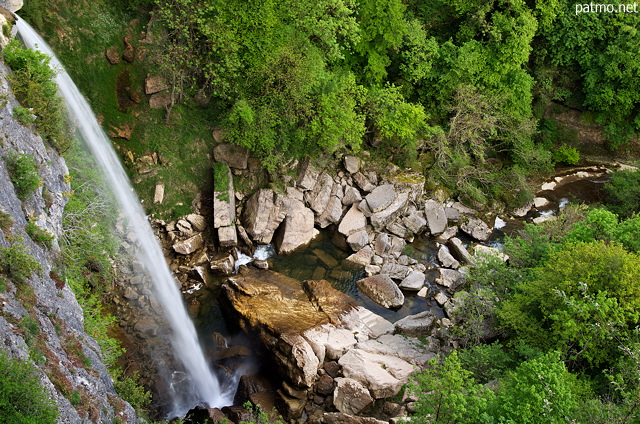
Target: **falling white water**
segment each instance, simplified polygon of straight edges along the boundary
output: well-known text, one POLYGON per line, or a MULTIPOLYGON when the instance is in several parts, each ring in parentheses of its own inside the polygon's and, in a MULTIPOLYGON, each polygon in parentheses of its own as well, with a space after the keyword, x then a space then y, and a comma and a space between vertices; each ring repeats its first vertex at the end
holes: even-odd
POLYGON ((193 388, 193 393, 181 393, 175 399, 173 414, 178 415, 183 414, 198 403, 204 403, 211 407, 219 407, 232 404, 234 392, 221 393, 219 383, 206 362, 194 326, 187 313, 179 291, 138 199, 120 162, 108 138, 98 123, 90 107, 45 41, 21 18, 16 23, 18 34, 28 48, 35 48, 51 57, 51 66, 59 72, 56 79, 60 92, 65 101, 71 118, 78 127, 82 138, 92 153, 96 162, 101 169, 121 209, 127 216, 129 225, 134 232, 139 245, 136 256, 153 282, 155 295, 163 310, 166 319, 173 329, 172 344, 176 358, 183 365, 191 384, 187 385, 193 388))

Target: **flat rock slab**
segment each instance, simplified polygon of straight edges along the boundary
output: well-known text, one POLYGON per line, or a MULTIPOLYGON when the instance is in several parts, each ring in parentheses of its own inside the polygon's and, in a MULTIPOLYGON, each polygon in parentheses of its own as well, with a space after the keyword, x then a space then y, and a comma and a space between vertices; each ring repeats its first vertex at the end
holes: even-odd
POLYGON ((386 184, 377 187, 370 193, 365 198, 370 209, 372 213, 378 212, 388 207, 393 201, 396 196, 396 193, 393 184, 386 184))
POLYGON ((314 249, 312 252, 319 260, 329 268, 334 268, 338 266, 339 264, 338 260, 337 260, 333 257, 324 251, 320 249, 314 249))
POLYGON ((435 353, 428 351, 422 343, 418 339, 398 334, 385 334, 374 340, 372 339, 358 343, 356 347, 365 351, 382 355, 395 356, 419 367, 424 367, 428 361, 436 357, 435 353))
POLYGON ((356 283, 359 290, 375 302, 386 308, 394 308, 402 306, 404 303, 404 296, 396 283, 387 275, 376 275, 364 278, 356 283))
POLYGON ((408 316, 396 322, 395 327, 397 332, 411 336, 426 336, 431 335, 437 320, 437 317, 432 314, 429 310, 418 314, 408 316))
POLYGON ((451 253, 461 262, 468 263, 466 264, 474 265, 474 261, 471 255, 466 248, 461 240, 456 237, 454 237, 449 240, 447 245, 451 249, 451 253))
POLYGON ((415 369, 413 365, 397 357, 367 352, 361 349, 356 348, 351 350, 341 357, 338 363, 342 368, 342 373, 344 377, 354 379, 364 385, 376 399, 395 396, 407 381, 409 376, 415 369))
POLYGON ((381 229, 400 215, 404 210, 407 204, 409 193, 404 192, 397 195, 389 206, 382 210, 374 213, 370 216, 371 225, 377 230, 381 229))

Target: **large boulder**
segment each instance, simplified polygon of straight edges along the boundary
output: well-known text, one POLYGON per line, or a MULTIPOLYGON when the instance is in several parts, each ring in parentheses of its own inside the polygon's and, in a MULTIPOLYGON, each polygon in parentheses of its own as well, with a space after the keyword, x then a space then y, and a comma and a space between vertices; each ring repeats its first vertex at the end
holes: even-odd
POLYGON ((375 275, 360 280, 356 283, 359 290, 373 301, 386 308, 394 308, 402 306, 404 303, 404 296, 396 283, 387 275, 375 275))
POLYGON ((450 268, 455 269, 459 268, 459 263, 451 254, 449 250, 445 245, 441 245, 439 249, 438 248, 437 258, 441 265, 446 268, 450 268))
POLYGON ((194 236, 184 240, 176 242, 173 246, 175 252, 183 255, 187 255, 192 253, 200 249, 204 245, 204 241, 201 234, 199 233, 194 236))
POLYGON ((247 169, 249 155, 249 151, 246 147, 229 144, 220 144, 215 146, 213 150, 214 158, 217 161, 226 163, 229 167, 239 169, 247 169))
POLYGON ((386 184, 377 187, 366 196, 365 199, 367 202, 368 206, 372 213, 378 212, 388 207, 392 203, 396 196, 396 193, 393 184, 386 184))
POLYGON ((338 227, 338 231, 346 237, 347 237, 357 232, 364 230, 366 223, 366 219, 364 215, 358 208, 356 205, 352 205, 349 210, 342 219, 338 227))
POLYGON ((403 385, 408 382, 408 377, 416 368, 406 361, 394 356, 371 353, 361 349, 356 348, 350 350, 337 361, 342 368, 342 373, 344 377, 353 379, 365 386, 376 399, 394 396, 399 392, 403 385))
POLYGON ((23 0, 1 0, 0 3, 0 7, 6 9, 11 12, 15 12, 22 8, 23 4, 23 0))
MULTIPOLYGON (((425 350, 424 344, 416 338, 408 337, 404 334, 385 334, 375 339, 371 339, 360 342, 356 345, 357 348, 372 353, 391 356, 396 356, 418 367, 424 368, 428 361, 436 357, 435 353, 425 350)), ((420 333, 419 335, 423 336, 429 333, 420 333)))
POLYGON ((330 284, 324 280, 304 282, 304 289, 299 282, 272 271, 251 269, 243 275, 232 277, 222 284, 221 297, 221 304, 227 311, 227 317, 234 320, 240 328, 249 334, 257 334, 262 343, 270 350, 275 363, 287 380, 299 387, 310 387, 316 378, 320 360, 313 347, 302 333, 314 327, 342 322, 340 317, 357 306, 350 297, 332 288, 330 284))
POLYGON ((298 174, 296 182, 296 186, 303 190, 309 190, 313 189, 315 185, 318 178, 319 172, 312 164, 311 166, 310 160, 307 158, 300 162, 298 169, 298 174))
MULTIPOLYGON (((214 191, 213 196, 213 214, 214 228, 224 227, 234 225, 236 219, 235 210, 235 200, 233 186, 233 177, 229 169, 227 167, 228 182, 227 191, 214 191)), ((221 164, 216 164, 225 168, 227 168, 221 164)))
POLYGON ((319 177, 311 191, 306 192, 304 196, 306 202, 313 211, 318 215, 322 214, 326 210, 331 198, 334 182, 330 175, 326 173, 322 173, 319 177))
POLYGON ((451 269, 439 268, 439 276, 435 280, 436 283, 443 286, 447 288, 448 291, 452 293, 466 282, 466 278, 461 272, 451 269))
POLYGON ((461 240, 456 237, 454 237, 449 240, 447 244, 450 249, 452 253, 459 261, 464 262, 471 265, 474 265, 474 261, 471 255, 466 248, 461 240))
POLYGON ((412 270, 408 274, 401 282, 398 286, 402 289, 412 291, 418 291, 424 287, 425 279, 425 274, 421 272, 412 270))
POLYGON ((242 216, 242 221, 247 232, 253 239, 259 243, 266 244, 270 243, 277 228, 286 216, 286 209, 283 204, 284 198, 279 195, 275 195, 273 191, 269 189, 262 189, 254 193, 246 203, 244 209, 242 216))
POLYGON ((395 324, 395 328, 398 333, 411 336, 427 336, 431 334, 438 318, 430 311, 425 311, 414 315, 410 315, 397 321, 395 324))
POLYGON ((355 415, 366 409, 372 405, 374 400, 369 393, 367 388, 357 381, 349 378, 335 378, 336 386, 334 394, 334 405, 338 411, 348 414, 355 415))
POLYGON ((479 241, 487 241, 493 231, 491 227, 479 218, 472 216, 468 216, 466 222, 461 223, 460 229, 472 237, 479 241))
POLYGON ((283 201, 286 211, 286 217, 275 234, 274 241, 277 253, 281 255, 290 253, 299 248, 307 245, 315 237, 320 233, 314 226, 314 216, 313 211, 306 207, 301 201, 287 198, 283 201))
POLYGON ((443 206, 435 200, 430 199, 425 202, 425 215, 428 227, 431 234, 436 235, 440 234, 445 231, 448 222, 446 214, 443 206))
POLYGON ((409 196, 407 192, 402 192, 396 196, 390 204, 384 209, 374 213, 370 217, 371 224, 375 230, 379 230, 391 222, 403 213, 407 204, 409 196))

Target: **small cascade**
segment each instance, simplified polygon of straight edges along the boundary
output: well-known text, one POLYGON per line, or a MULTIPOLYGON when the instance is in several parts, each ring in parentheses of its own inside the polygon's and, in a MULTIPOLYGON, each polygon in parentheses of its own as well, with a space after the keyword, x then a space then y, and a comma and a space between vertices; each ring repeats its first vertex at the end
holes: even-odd
POLYGON ((235 387, 221 392, 220 384, 208 365, 199 342, 194 325, 188 315, 176 283, 167 265, 161 249, 146 218, 145 213, 132 187, 123 167, 108 138, 98 123, 90 107, 60 63, 49 46, 23 19, 19 18, 16 24, 19 36, 27 47, 39 50, 51 57, 51 65, 58 73, 56 80, 60 93, 64 99, 71 119, 77 127, 81 138, 92 154, 128 222, 130 229, 135 232, 137 243, 136 259, 142 266, 146 275, 153 284, 154 294, 161 307, 172 330, 171 342, 177 362, 182 364, 183 370, 168 370, 169 375, 183 374, 187 384, 180 384, 180 393, 175 393, 172 416, 182 415, 198 404, 204 404, 210 407, 220 407, 232 404, 235 387))

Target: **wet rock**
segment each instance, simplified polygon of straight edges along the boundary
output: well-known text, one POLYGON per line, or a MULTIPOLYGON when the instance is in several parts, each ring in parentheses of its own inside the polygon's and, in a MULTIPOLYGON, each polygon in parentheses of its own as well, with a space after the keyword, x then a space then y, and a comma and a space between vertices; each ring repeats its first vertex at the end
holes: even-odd
POLYGON ((165 78, 161 76, 147 76, 144 85, 145 89, 145 93, 149 95, 152 94, 167 90, 169 86, 165 78))
POLYGON ((254 259, 253 264, 256 268, 264 270, 269 269, 269 263, 265 260, 255 260, 254 259))
POLYGON ((432 199, 430 199, 425 202, 425 215, 428 227, 431 234, 436 235, 440 234, 445 231, 447 224, 447 217, 443 206, 439 203, 432 199))
POLYGON ((426 336, 431 334, 437 320, 431 311, 426 311, 418 314, 408 316, 396 322, 395 327, 396 331, 402 334, 413 336, 426 336))
POLYGON ((406 277, 402 281, 399 285, 401 289, 412 291, 418 291, 424 286, 425 278, 424 273, 416 271, 410 271, 406 277))
POLYGON ((314 249, 312 252, 319 260, 329 268, 334 268, 338 266, 339 262, 334 258, 330 255, 324 251, 320 249, 314 249))
POLYGON ((448 268, 457 269, 460 265, 458 261, 453 257, 446 246, 441 245, 439 249, 437 254, 437 258, 440 263, 443 267, 448 268))
POLYGON ((222 412, 234 423, 247 422, 251 421, 253 418, 253 414, 244 408, 240 406, 226 406, 222 408, 222 412))
POLYGON ((332 322, 340 322, 340 317, 356 305, 350 297, 333 289, 329 283, 323 280, 317 281, 305 281, 303 291, 298 281, 286 277, 275 272, 249 269, 246 275, 229 278, 222 286, 221 296, 224 304, 229 310, 227 318, 235 317, 239 327, 248 333, 257 333, 263 344, 268 347, 281 373, 287 380, 300 387, 310 387, 315 380, 320 362, 312 347, 301 333, 311 328, 332 322))
POLYGON ((202 247, 204 243, 203 239, 201 234, 196 234, 196 235, 185 240, 180 241, 174 244, 173 248, 175 252, 183 255, 187 255, 194 252, 202 247))
POLYGON ((380 274, 362 279, 356 283, 359 290, 373 301, 386 308, 393 308, 402 306, 404 303, 404 296, 396 283, 387 275, 380 274))
POLYGON ((488 226, 485 222, 478 218, 473 216, 469 216, 466 222, 461 223, 460 229, 469 235, 477 240, 482 241, 487 241, 492 233, 493 229, 488 226))
POLYGON ((268 379, 260 375, 249 375, 245 374, 240 377, 236 393, 233 400, 234 404, 243 404, 249 399, 251 395, 256 393, 274 391, 272 386, 268 379))
MULTIPOLYGON (((335 387, 334 378, 327 373, 320 376, 318 380, 315 385, 315 391, 319 394, 325 396, 330 396, 333 392, 335 387)), ((334 361, 333 363, 337 365, 334 361)))
POLYGON ((319 234, 318 230, 314 228, 314 216, 313 211, 306 207, 301 201, 293 199, 286 199, 286 217, 274 237, 274 243, 278 254, 282 255, 290 253, 299 248, 307 245, 319 234))
POLYGON ((458 258, 459 261, 472 265, 474 265, 474 261, 471 255, 465 247, 462 241, 456 237, 452 237, 448 242, 448 247, 450 248, 453 255, 458 258))
POLYGON ((355 415, 370 407, 374 401, 366 387, 357 381, 349 378, 336 378, 336 386, 334 394, 334 404, 338 411, 348 414, 355 415))
POLYGON ((228 419, 226 415, 218 408, 206 408, 198 405, 194 408, 188 411, 184 418, 184 424, 193 424, 210 423, 217 424, 223 422, 228 419))
POLYGON ((344 165, 346 170, 351 174, 357 173, 359 171, 360 165, 360 161, 357 157, 349 156, 345 156, 343 159, 344 165))
POLYGON ((210 265, 211 270, 218 273, 226 275, 230 275, 234 272, 235 260, 232 255, 222 255, 224 256, 217 257, 211 260, 210 265))
POLYGON ((306 399, 298 399, 287 395, 280 389, 277 390, 276 404, 277 408, 283 415, 285 419, 290 420, 295 420, 301 417, 305 407, 307 403, 306 399))
POLYGON ((120 55, 119 48, 115 46, 110 46, 112 47, 107 48, 105 52, 105 55, 108 62, 113 65, 116 65, 120 63, 120 55))
POLYGON ((237 169, 247 169, 249 155, 249 151, 246 147, 229 144, 219 144, 214 147, 213 152, 215 161, 226 163, 229 167, 237 169))
POLYGON ((367 388, 374 398, 379 399, 394 396, 398 393, 401 388, 408 380, 409 375, 414 371, 414 366, 407 362, 397 357, 372 353, 367 352, 361 349, 355 348, 346 353, 338 362, 342 369, 343 376, 357 381, 367 388))

